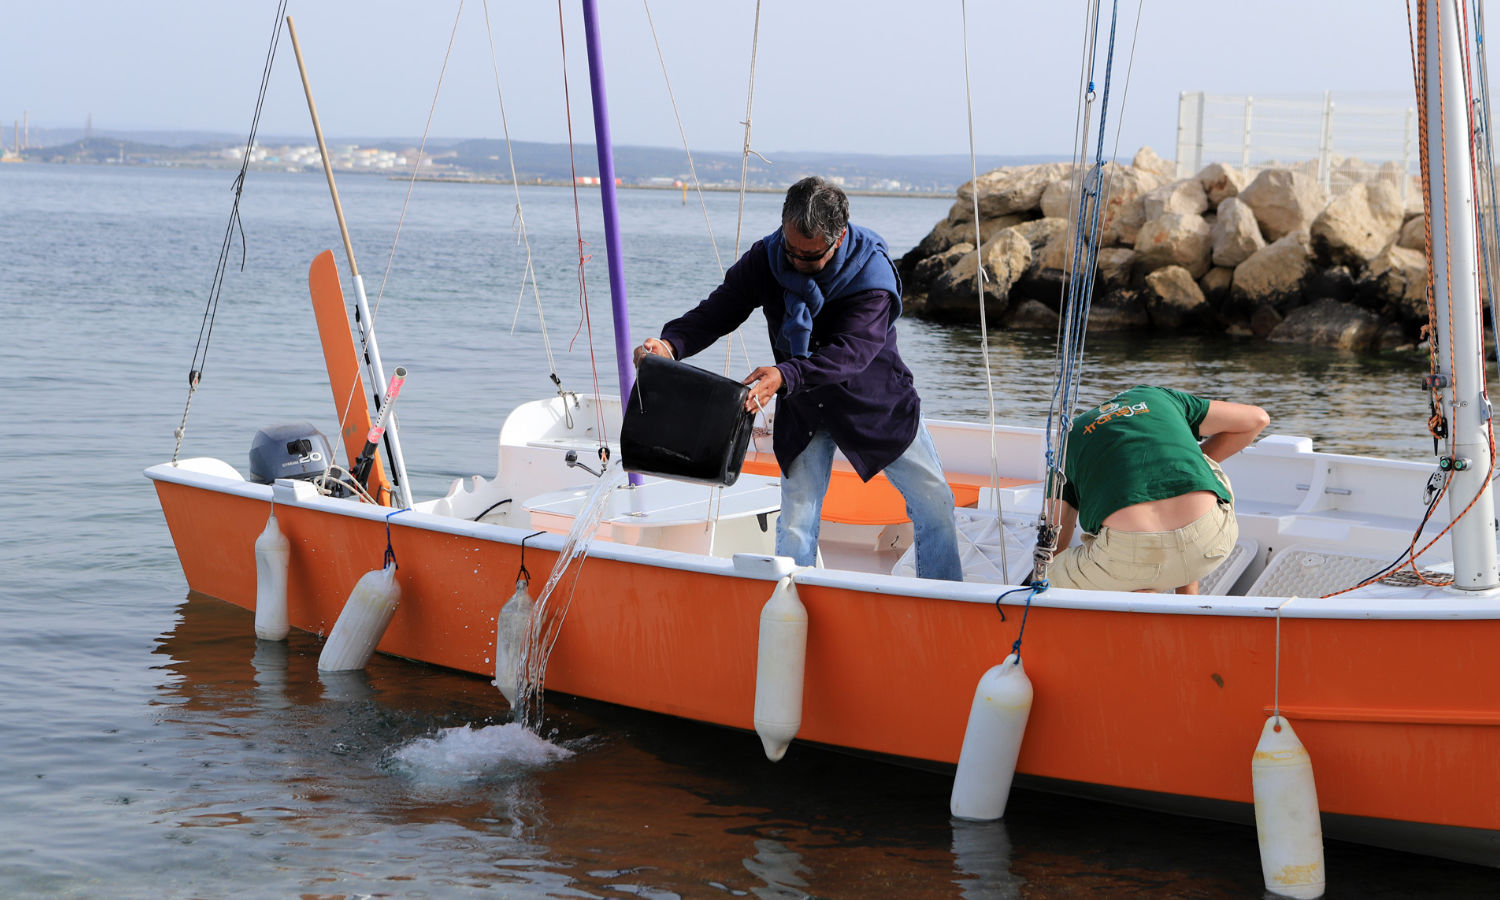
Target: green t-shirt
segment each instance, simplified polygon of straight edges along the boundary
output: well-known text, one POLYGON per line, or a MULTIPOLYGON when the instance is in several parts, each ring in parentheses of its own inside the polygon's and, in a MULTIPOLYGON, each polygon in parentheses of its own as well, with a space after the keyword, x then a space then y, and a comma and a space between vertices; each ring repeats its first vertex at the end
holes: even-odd
POLYGON ((1184 392, 1144 385, 1131 388, 1075 419, 1070 431, 1064 470, 1067 479, 1061 497, 1079 511, 1079 521, 1084 531, 1097 534, 1105 518, 1127 506, 1208 489, 1227 501, 1233 498, 1215 476, 1199 446, 1199 427, 1208 412, 1210 401, 1184 392))

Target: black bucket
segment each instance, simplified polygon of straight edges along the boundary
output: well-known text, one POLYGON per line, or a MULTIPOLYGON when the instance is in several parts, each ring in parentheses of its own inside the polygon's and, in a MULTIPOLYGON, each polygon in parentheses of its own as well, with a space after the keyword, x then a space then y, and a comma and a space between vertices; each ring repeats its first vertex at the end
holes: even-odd
POLYGON ((620 437, 622 465, 628 471, 686 481, 729 486, 737 480, 751 436, 753 414, 744 410, 750 387, 728 378, 659 356, 645 355, 639 364, 636 381, 625 408, 620 437))

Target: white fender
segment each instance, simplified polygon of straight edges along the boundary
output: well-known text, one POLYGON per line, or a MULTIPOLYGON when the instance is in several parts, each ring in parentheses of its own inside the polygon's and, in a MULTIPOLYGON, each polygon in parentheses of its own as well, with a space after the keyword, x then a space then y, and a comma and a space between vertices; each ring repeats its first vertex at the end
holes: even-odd
POLYGON ((395 581, 396 566, 393 562, 382 569, 369 571, 357 582, 327 639, 319 658, 318 671, 329 672, 359 670, 365 667, 389 624, 400 599, 400 590, 395 581))
POLYGON ((964 736, 950 800, 950 814, 960 819, 991 820, 1003 817, 1033 699, 1033 688, 1017 655, 1012 654, 1002 663, 989 669, 978 682, 964 736))
POLYGON ((524 578, 519 578, 516 583, 516 590, 502 607, 497 616, 496 635, 495 683, 514 710, 519 693, 525 649, 525 639, 535 603, 528 590, 529 582, 524 578))
POLYGON ((1310 756, 1287 721, 1274 715, 1266 722, 1252 758, 1252 781, 1255 817, 1265 886, 1272 893, 1288 897, 1312 900, 1323 895, 1326 882, 1321 825, 1310 756))
POLYGON ((788 575, 780 580, 761 613, 757 662, 754 724, 768 758, 774 762, 782 758, 800 726, 808 619, 806 610, 800 600, 792 576, 788 575))
POLYGON ((256 594, 254 626, 257 639, 272 641, 285 640, 289 632, 289 621, 287 601, 287 585, 290 549, 289 541, 280 530, 273 507, 264 529, 254 543, 256 566, 256 594))

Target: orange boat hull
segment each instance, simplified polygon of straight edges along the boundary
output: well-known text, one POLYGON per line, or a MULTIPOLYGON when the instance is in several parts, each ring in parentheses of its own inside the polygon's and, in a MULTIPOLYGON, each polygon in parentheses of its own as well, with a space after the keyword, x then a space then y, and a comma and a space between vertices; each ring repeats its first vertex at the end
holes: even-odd
MULTIPOLYGON (((1024 658, 1036 695, 1019 762, 1020 774, 1124 793, 1250 804, 1250 758, 1262 725, 1276 700, 1277 621, 1268 615, 1219 615, 1190 605, 1179 615, 1034 605, 1025 628, 1024 658)), ((1479 862, 1500 862, 1500 620, 1283 618, 1280 627, 1280 704, 1312 756, 1321 810, 1328 814, 1463 831, 1481 848, 1479 862)), ((976 682, 1012 650, 1023 609, 1007 604, 1005 621, 992 604, 798 583, 810 622, 800 740, 929 763, 956 764, 976 682)), ((584 564, 570 612, 547 669, 547 690, 743 729, 752 729, 759 615, 773 585, 767 580, 596 557, 584 564)), ((388 519, 403 599, 379 647, 382 652, 493 677, 495 615, 511 593, 522 556, 519 545, 403 525, 399 513, 388 519)), ((254 544, 270 509, 262 500, 158 480, 157 490, 191 589, 251 609, 255 599, 254 544)), ((288 603, 293 626, 327 634, 359 575, 380 565, 388 537, 383 521, 279 504, 276 516, 292 547, 288 603)), ((549 571, 557 555, 531 544, 525 564, 536 575, 549 571)))

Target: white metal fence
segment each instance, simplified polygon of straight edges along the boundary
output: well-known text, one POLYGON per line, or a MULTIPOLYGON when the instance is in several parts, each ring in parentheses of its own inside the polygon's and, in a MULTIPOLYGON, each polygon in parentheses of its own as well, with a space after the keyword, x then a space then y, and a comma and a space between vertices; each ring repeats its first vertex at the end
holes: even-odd
POLYGON ((1271 96, 1227 95, 1186 92, 1180 94, 1176 156, 1177 177, 1188 177, 1215 161, 1241 169, 1249 179, 1269 167, 1299 168, 1314 174, 1325 188, 1335 194, 1353 184, 1381 179, 1395 182, 1406 198, 1419 163, 1414 99, 1388 94, 1271 96))

